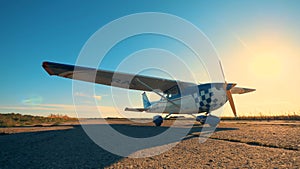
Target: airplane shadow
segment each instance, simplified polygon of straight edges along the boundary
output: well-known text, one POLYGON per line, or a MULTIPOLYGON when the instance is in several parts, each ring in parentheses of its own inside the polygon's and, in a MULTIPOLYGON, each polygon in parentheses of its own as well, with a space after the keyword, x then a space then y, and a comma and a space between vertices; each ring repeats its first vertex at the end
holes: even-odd
MULTIPOLYGON (((1 168, 103 168, 111 165, 122 159, 124 157, 113 154, 100 147, 91 140, 80 125, 75 125, 73 129, 66 130, 46 131, 23 133, 19 133, 8 135, 0 135, 0 160, 1 168)), ((111 124, 110 126, 121 133, 130 137, 141 138, 148 138, 164 132, 170 128, 168 127, 141 126, 126 124, 111 124)), ((128 155, 137 151, 155 146, 160 146, 171 143, 177 142, 181 140, 181 139, 173 139, 167 140, 154 144, 146 144, 141 148, 133 149, 133 151, 128 153, 128 155)), ((192 134, 195 132, 199 132, 204 128, 201 126, 194 125, 188 133, 185 139, 189 139, 193 138, 192 134)), ((218 132, 226 130, 237 130, 237 128, 217 128, 214 132, 218 132)), ((187 130, 180 127, 175 127, 174 132, 182 132, 182 130, 187 130)), ((99 127, 99 125, 94 125, 94 127, 99 127)))

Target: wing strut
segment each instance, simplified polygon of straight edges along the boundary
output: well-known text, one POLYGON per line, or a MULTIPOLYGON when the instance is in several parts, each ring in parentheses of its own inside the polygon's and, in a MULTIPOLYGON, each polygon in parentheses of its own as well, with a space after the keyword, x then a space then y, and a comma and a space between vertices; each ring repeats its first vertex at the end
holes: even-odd
POLYGON ((169 102, 176 106, 176 107, 180 108, 177 104, 170 100, 166 97, 155 90, 149 86, 148 85, 137 78, 136 80, 141 84, 152 91, 153 92, 165 99, 169 102))

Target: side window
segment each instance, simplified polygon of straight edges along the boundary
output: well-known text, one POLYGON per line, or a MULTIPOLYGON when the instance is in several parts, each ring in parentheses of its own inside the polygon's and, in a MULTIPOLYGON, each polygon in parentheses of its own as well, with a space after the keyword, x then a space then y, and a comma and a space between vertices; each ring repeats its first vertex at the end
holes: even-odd
POLYGON ((167 94, 167 98, 171 98, 176 97, 179 93, 178 88, 179 87, 175 86, 171 88, 164 92, 167 94))

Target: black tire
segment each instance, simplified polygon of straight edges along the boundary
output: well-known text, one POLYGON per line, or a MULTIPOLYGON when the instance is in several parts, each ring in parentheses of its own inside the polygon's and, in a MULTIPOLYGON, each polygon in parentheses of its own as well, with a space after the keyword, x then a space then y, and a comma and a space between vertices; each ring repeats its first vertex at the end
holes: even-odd
POLYGON ((156 126, 161 126, 162 122, 163 124, 163 120, 162 116, 158 115, 153 117, 153 122, 155 125, 156 126))
POLYGON ((162 123, 154 123, 156 127, 157 126, 161 126, 162 123))
POLYGON ((204 125, 206 120, 206 118, 207 116, 200 115, 202 116, 197 116, 196 119, 196 121, 200 123, 202 125, 204 125))

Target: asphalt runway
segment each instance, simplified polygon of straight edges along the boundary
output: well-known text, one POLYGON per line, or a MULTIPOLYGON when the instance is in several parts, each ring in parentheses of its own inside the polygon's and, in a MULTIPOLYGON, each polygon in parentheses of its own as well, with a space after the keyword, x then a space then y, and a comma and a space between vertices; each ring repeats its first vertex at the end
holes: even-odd
MULTIPOLYGON (((169 150, 161 154, 150 157, 142 158, 133 158, 118 156, 107 151, 95 144, 86 134, 80 125, 70 125, 51 127, 29 128, 12 128, 0 129, 0 162, 0 169, 23 168, 300 168, 300 122, 292 122, 280 121, 270 122, 264 121, 260 122, 244 121, 233 122, 227 121, 222 121, 219 125, 214 133, 203 143, 199 142, 200 131, 206 127, 195 124, 182 141, 169 150)), ((131 137, 140 138, 154 136, 167 130, 173 123, 173 121, 166 121, 162 127, 155 127, 148 123, 135 123, 125 120, 109 120, 110 125, 116 130, 131 137)), ((183 125, 175 126, 178 132, 188 126, 182 119, 183 125)), ((164 141, 161 145, 157 145, 158 149, 165 144, 174 144, 177 140, 170 141, 164 141)), ((98 126, 103 124, 95 124, 91 121, 86 121, 85 125, 93 125, 98 126)), ((144 150, 138 149, 129 153, 135 154, 144 150)), ((151 149, 151 147, 145 147, 145 149, 151 149)))

